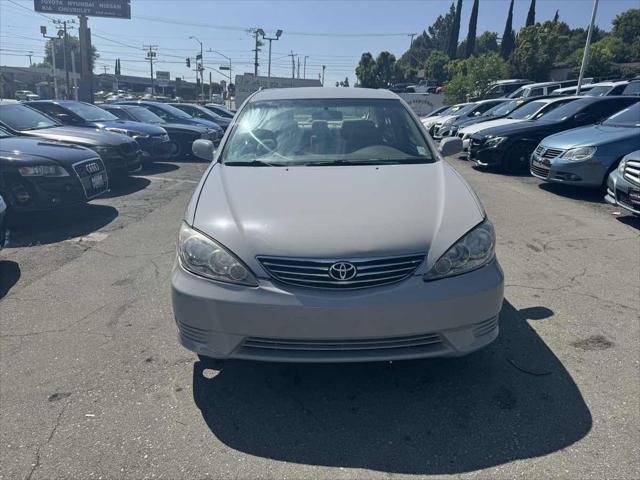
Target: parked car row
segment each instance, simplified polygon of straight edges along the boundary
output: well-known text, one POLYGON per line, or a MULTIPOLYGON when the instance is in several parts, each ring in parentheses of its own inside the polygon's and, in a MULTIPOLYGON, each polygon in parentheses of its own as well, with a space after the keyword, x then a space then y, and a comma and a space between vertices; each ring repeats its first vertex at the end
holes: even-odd
MULTIPOLYGON (((640 146, 640 99, 636 96, 611 96, 602 90, 590 96, 552 96, 512 100, 504 99, 491 109, 473 119, 466 119, 460 114, 452 121, 446 124, 437 118, 448 118, 450 111, 469 112, 481 105, 483 101, 456 105, 431 117, 423 117, 422 122, 431 133, 438 124, 435 139, 457 136, 463 140, 463 155, 480 167, 497 167, 512 173, 529 171, 533 176, 547 182, 606 189, 606 201, 616 204, 636 214, 640 213, 640 146)), ((618 88, 617 81, 606 88, 618 88)))
POLYGON ((201 116, 194 116, 175 106, 149 101, 125 101, 101 107, 82 102, 66 100, 38 100, 25 102, 0 102, 0 195, 7 210, 18 213, 28 211, 52 209, 88 201, 108 191, 110 184, 116 183, 142 168, 143 164, 191 155, 193 142, 199 139, 209 140, 217 146, 231 120, 201 106, 201 116))

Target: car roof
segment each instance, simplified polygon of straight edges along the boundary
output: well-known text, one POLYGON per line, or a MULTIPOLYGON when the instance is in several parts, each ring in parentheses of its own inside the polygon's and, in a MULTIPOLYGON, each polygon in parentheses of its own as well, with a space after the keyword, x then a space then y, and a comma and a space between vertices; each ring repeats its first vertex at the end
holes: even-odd
POLYGON ((298 88, 289 88, 267 89, 259 91, 250 98, 249 102, 276 100, 317 99, 384 99, 399 100, 399 97, 394 93, 385 89, 351 88, 329 87, 300 87, 298 88))
POLYGON ((492 83, 495 85, 499 85, 516 83, 531 82, 530 80, 522 79, 507 79, 503 80, 498 80, 492 83))
POLYGON ((598 86, 608 86, 613 87, 621 85, 625 85, 629 83, 629 81, 623 80, 619 81, 610 81, 595 83, 589 85, 593 87, 598 86))
POLYGON ((554 85, 560 84, 562 82, 558 81, 550 81, 548 82, 533 83, 531 84, 525 85, 521 88, 536 88, 554 85))

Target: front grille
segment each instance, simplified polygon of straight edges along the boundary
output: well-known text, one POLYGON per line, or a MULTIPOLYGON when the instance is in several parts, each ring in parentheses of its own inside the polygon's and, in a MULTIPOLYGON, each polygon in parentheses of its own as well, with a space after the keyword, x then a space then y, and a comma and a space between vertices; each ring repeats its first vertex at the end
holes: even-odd
POLYGON ((535 175, 540 177, 547 178, 549 174, 549 169, 538 165, 532 164, 530 168, 531 172, 535 175))
POLYGON ((206 343, 209 334, 209 330, 196 327, 188 325, 178 320, 177 323, 178 328, 182 336, 194 342, 199 343, 206 343))
POLYGON ((294 352, 312 352, 335 353, 371 350, 401 349, 420 348, 427 346, 439 346, 442 342, 437 333, 386 338, 323 340, 285 339, 279 339, 255 337, 248 337, 243 344, 242 348, 246 351, 247 349, 264 351, 275 350, 294 352))
POLYGON ((76 163, 72 166, 79 179, 85 193, 85 196, 89 199, 97 196, 108 190, 108 179, 105 167, 103 161, 99 158, 94 158, 92 159, 76 163))
POLYGON ((562 154, 565 150, 557 149, 547 148, 541 145, 540 145, 535 149, 535 154, 544 159, 552 159, 557 157, 562 154))
POLYGON ((257 258, 266 271, 276 280, 292 285, 311 288, 332 289, 342 290, 373 287, 398 282, 412 274, 425 258, 424 254, 409 255, 370 259, 344 260, 303 259, 284 257, 270 257, 262 256, 257 258), (330 269, 334 264, 347 263, 355 267, 355 274, 348 279, 338 280, 330 275, 330 269))
POLYGON ((623 177, 627 180, 633 183, 640 185, 640 160, 627 160, 623 173, 623 177))

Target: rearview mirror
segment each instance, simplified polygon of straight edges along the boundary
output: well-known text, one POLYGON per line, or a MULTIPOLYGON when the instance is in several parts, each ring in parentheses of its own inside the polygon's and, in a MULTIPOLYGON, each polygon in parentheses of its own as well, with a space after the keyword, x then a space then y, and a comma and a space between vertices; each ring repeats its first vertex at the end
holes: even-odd
POLYGON ((194 140, 192 147, 192 151, 195 156, 199 158, 210 162, 213 161, 215 149, 213 142, 209 140, 202 139, 194 140))
POLYGON ((461 139, 457 137, 450 137, 442 140, 439 146, 439 151, 442 156, 449 156, 454 155, 462 151, 463 147, 463 143, 461 139))

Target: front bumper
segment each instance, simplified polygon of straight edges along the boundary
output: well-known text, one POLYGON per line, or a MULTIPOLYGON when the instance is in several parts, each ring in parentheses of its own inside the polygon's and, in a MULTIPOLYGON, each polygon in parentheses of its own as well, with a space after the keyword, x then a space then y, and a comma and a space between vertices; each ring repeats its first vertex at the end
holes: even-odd
POLYGON ((640 185, 633 184, 621 176, 617 170, 614 170, 609 176, 607 180, 607 191, 605 197, 605 201, 610 204, 618 206, 636 215, 640 215, 640 185))
POLYGON ((141 148, 141 159, 145 161, 153 161, 170 159, 173 148, 173 142, 171 142, 168 135, 161 135, 163 136, 158 136, 141 139, 136 139, 141 148))
POLYGON ((469 141, 468 154, 468 159, 472 161, 479 166, 498 166, 502 165, 505 152, 505 148, 502 144, 497 147, 490 148, 484 147, 482 142, 477 140, 472 137, 469 141))
POLYGON ((393 360, 429 357, 464 355, 490 344, 498 335, 498 317, 503 299, 503 272, 496 259, 486 266, 467 274, 425 283, 420 275, 414 276, 396 284, 362 290, 337 292, 289 287, 262 278, 258 287, 244 287, 209 281, 189 273, 176 263, 171 276, 173 308, 180 342, 188 349, 212 358, 302 362, 343 362, 393 360))
POLYGON ((101 156, 107 169, 107 171, 110 177, 121 176, 136 172, 140 170, 142 166, 142 151, 138 149, 132 152, 113 154, 115 155, 105 155, 101 156))
POLYGON ((553 183, 560 183, 588 187, 601 187, 609 168, 609 162, 602 161, 595 157, 585 161, 578 162, 562 160, 560 157, 550 160, 541 158, 535 153, 531 155, 530 166, 530 171, 532 175, 542 180, 553 183))

